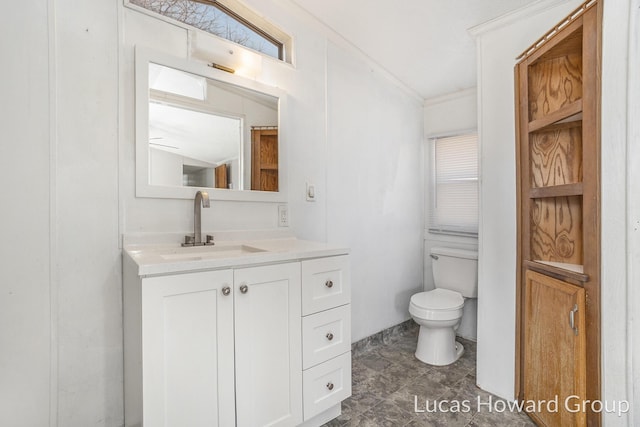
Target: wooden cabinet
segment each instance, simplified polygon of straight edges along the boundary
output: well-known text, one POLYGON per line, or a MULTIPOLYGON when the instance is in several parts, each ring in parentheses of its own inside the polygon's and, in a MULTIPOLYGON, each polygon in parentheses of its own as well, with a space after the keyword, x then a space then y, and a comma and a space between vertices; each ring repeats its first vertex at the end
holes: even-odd
POLYGON ((524 53, 515 68, 516 94, 518 236, 516 390, 519 400, 547 400, 559 397, 558 413, 531 413, 532 417, 544 425, 600 425, 600 414, 589 412, 570 415, 563 406, 563 399, 574 394, 591 401, 600 399, 600 217, 599 213, 600 193, 600 25, 602 12, 602 2, 592 1, 586 3, 560 23, 524 53), (568 323, 569 316, 583 325, 576 336, 568 323))
POLYGON ((278 129, 271 127, 253 127, 251 130, 252 146, 251 157, 251 190, 268 191, 278 191, 278 176, 279 172, 278 161, 278 129))
POLYGON ((229 181, 228 177, 229 171, 227 164, 223 164, 218 166, 214 169, 215 171, 215 188, 221 188, 225 189, 229 188, 229 181))
POLYGON ((585 413, 562 410, 567 397, 574 396, 572 403, 586 400, 585 388, 586 381, 585 351, 586 337, 584 323, 585 292, 583 288, 533 271, 527 271, 525 284, 524 331, 524 354, 532 356, 525 359, 524 395, 528 401, 547 402, 558 396, 558 407, 541 406, 542 411, 529 414, 541 424, 548 426, 579 426, 585 424, 585 413))

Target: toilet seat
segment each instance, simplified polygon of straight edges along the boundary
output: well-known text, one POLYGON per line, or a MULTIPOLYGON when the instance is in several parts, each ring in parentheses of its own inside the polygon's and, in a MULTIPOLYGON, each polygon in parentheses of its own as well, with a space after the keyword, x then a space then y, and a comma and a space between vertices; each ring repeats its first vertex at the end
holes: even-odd
POLYGON ((411 297, 409 311, 411 315, 427 320, 440 320, 444 321, 459 319, 462 315, 462 309, 464 305, 464 299, 460 293, 445 289, 438 288, 431 291, 423 292, 415 294, 411 297))

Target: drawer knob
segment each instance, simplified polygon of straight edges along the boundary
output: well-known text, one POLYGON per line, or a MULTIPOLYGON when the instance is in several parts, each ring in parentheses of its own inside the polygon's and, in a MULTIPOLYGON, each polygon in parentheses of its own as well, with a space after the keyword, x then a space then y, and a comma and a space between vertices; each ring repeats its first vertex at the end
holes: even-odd
POLYGON ((330 341, 334 338, 334 335, 330 332, 326 334, 326 338, 330 341))
POLYGON ((242 284, 244 285, 241 285, 239 289, 241 293, 246 294, 248 291, 248 286, 246 284, 242 284))
POLYGON ((222 288, 222 293, 224 296, 228 296, 230 294, 231 290, 229 286, 226 286, 222 288))
POLYGON ((325 286, 329 288, 332 288, 333 287, 333 283, 332 280, 328 280, 325 282, 325 286))
POLYGON ((326 386, 330 391, 333 390, 334 386, 335 385, 331 382, 328 382, 326 386))

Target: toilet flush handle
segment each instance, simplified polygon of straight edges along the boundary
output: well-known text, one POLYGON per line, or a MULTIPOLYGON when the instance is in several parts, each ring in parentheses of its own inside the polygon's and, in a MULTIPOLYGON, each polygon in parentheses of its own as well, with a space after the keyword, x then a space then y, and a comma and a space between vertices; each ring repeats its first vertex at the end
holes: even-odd
POLYGON ((435 260, 437 260, 440 258, 436 255, 432 254, 430 254, 430 257, 435 260))

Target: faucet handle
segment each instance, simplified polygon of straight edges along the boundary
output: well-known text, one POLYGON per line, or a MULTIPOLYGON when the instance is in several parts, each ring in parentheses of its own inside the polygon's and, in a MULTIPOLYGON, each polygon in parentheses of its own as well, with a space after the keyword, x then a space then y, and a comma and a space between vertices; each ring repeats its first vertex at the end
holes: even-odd
POLYGON ((215 245, 214 238, 214 236, 210 235, 206 235, 206 245, 215 245))
POLYGON ((194 236, 190 235, 185 235, 184 240, 186 240, 182 244, 183 247, 188 246, 194 246, 195 238, 194 236))

